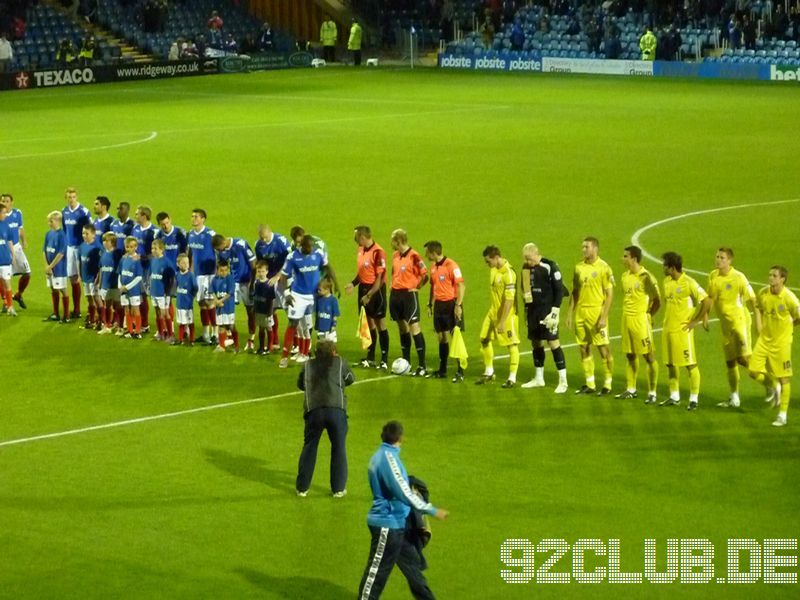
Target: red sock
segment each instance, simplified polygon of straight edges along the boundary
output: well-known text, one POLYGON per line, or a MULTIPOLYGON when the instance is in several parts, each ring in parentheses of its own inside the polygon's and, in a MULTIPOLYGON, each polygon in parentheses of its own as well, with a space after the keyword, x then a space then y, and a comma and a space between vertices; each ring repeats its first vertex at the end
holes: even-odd
POLYGON ((69 298, 67 295, 63 295, 65 296, 62 296, 63 318, 65 319, 69 317, 69 298))
POLYGON ((279 321, 278 314, 276 311, 273 315, 273 326, 270 331, 270 345, 272 346, 280 344, 279 327, 279 321))
POLYGON ((134 318, 132 314, 130 313, 126 313, 126 322, 127 330, 129 334, 133 334, 134 330, 133 329, 133 324, 134 318))
POLYGON ((57 317, 59 314, 59 294, 57 290, 51 290, 51 297, 53 308, 53 312, 57 317))
POLYGON ((117 305, 115 309, 116 318, 116 322, 121 329, 124 325, 124 310, 121 305, 117 305))
POLYGON ((311 338, 307 338, 303 340, 303 353, 305 356, 309 356, 310 352, 311 342, 311 338))
POLYGON ((222 328, 219 332, 218 339, 219 343, 219 347, 225 349, 225 344, 227 337, 227 332, 223 329, 222 328))
POLYGON ((91 304, 88 307, 88 320, 89 324, 94 322, 95 310, 95 306, 91 304))
POLYGON ((149 327, 149 309, 148 296, 142 294, 142 302, 140 306, 140 321, 145 327, 149 327))
POLYGON ((114 310, 112 306, 105 306, 105 323, 106 327, 111 328, 113 324, 114 310))
POLYGON ((233 329, 232 332, 232 336, 234 343, 234 348, 238 350, 240 346, 239 343, 239 334, 237 329, 233 329))
POLYGON ((18 290, 17 295, 21 298, 30 281, 30 274, 23 274, 20 278, 18 285, 18 290))
POLYGON ((5 298, 6 300, 6 305, 9 309, 13 308, 13 292, 10 288, 6 290, 5 298))
POLYGON ((184 338, 184 326, 179 324, 177 330, 178 341, 182 343, 184 338))
POLYGON ((266 332, 264 328, 263 328, 259 328, 258 334, 259 342, 259 350, 265 350, 266 332))
POLYGON ((80 282, 72 282, 71 285, 73 305, 73 310, 76 314, 80 312, 80 308, 81 288, 80 282))
POLYGON ((135 333, 139 334, 141 333, 142 325, 142 316, 143 315, 139 314, 138 315, 134 315, 134 327, 135 333))
POLYGON ((169 337, 174 335, 174 330, 173 319, 169 317, 165 317, 165 334, 168 338, 169 337))
POLYGON ((189 324, 189 339, 190 343, 193 343, 195 338, 195 328, 194 323, 190 323, 192 324, 189 324))
POLYGON ((295 336, 295 327, 289 326, 286 330, 284 337, 283 357, 288 357, 291 347, 292 341, 295 336))
POLYGON ((207 326, 209 324, 208 309, 204 308, 201 308, 200 311, 201 323, 203 327, 207 326))
POLYGON ((172 324, 175 320, 175 307, 171 300, 168 309, 168 315, 167 322, 170 328, 170 333, 173 333, 172 324))
POLYGON ((252 308, 247 310, 248 324, 248 332, 251 336, 255 334, 256 330, 256 323, 254 310, 252 308))
POLYGON ((292 347, 297 347, 299 348, 300 339, 295 330, 295 333, 292 340, 292 347))
POLYGON ((210 308, 212 309, 208 309, 209 319, 209 325, 213 326, 213 327, 217 326, 216 317, 216 309, 214 308, 210 308))

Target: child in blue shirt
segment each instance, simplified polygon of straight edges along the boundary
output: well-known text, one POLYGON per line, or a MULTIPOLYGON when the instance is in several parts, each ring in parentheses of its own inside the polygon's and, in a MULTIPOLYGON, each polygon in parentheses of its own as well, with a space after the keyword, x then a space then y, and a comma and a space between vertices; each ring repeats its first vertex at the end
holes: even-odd
POLYGON ((154 341, 163 340, 172 342, 172 320, 170 316, 170 307, 171 299, 170 292, 175 275, 171 262, 165 255, 165 249, 166 245, 163 239, 159 238, 152 241, 151 249, 152 257, 150 261, 150 296, 156 313, 157 333, 154 337, 154 341))
POLYGON ((332 295, 332 283, 327 279, 323 279, 318 286, 318 295, 316 301, 315 311, 316 315, 316 327, 318 334, 318 340, 325 340, 336 342, 337 338, 336 327, 337 319, 340 314, 339 306, 337 298, 332 295))
POLYGON ((119 267, 119 278, 120 302, 124 310, 127 326, 127 331, 124 338, 141 339, 141 319, 140 308, 142 292, 143 270, 140 258, 137 253, 139 242, 134 236, 128 236, 125 241, 126 254, 122 257, 119 267))
POLYGON ((67 294, 66 237, 62 227, 62 215, 60 211, 53 211, 48 214, 48 224, 50 229, 45 236, 43 251, 47 284, 50 289, 53 308, 53 313, 44 320, 48 321, 60 321, 64 323, 69 322, 69 298, 67 294), (59 320, 59 297, 63 306, 63 318, 59 320))
POLYGON ((219 328, 218 344, 214 352, 225 352, 227 336, 230 332, 233 339, 234 352, 239 353, 239 335, 235 325, 235 305, 236 283, 228 262, 220 259, 217 264, 216 275, 211 283, 211 289, 212 303, 216 310, 216 323, 219 328))
POLYGON ((177 339, 173 341, 171 345, 181 345, 184 340, 185 329, 188 329, 188 345, 193 345, 195 332, 193 314, 195 298, 198 292, 198 286, 196 276, 190 269, 189 257, 186 253, 182 253, 177 256, 177 263, 178 271, 176 277, 176 321, 178 326, 177 339))
POLYGON ((268 277, 268 265, 266 261, 258 261, 255 272, 256 273, 253 285, 253 305, 256 324, 258 331, 259 347, 255 354, 262 355, 269 354, 269 349, 266 344, 267 334, 272 331, 273 325, 273 307, 275 299, 275 289, 270 283, 268 277))

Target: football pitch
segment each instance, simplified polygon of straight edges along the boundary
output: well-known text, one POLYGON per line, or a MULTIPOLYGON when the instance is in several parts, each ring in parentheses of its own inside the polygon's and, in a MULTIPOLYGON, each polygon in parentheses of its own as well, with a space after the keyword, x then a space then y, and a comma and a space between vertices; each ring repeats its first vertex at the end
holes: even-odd
MULTIPOLYGON (((557 375, 548 351, 545 390, 500 389, 509 362, 497 357, 498 384, 477 387, 471 383, 482 371, 477 333, 490 299, 482 248, 495 243, 518 269, 523 244, 532 240, 571 277, 584 236, 592 235, 620 281, 622 248, 635 239, 653 258, 673 249, 703 285, 718 246, 733 246, 736 267, 762 285, 772 264, 786 265, 791 288, 800 286, 797 89, 766 84, 442 72, 437 70, 354 70, 327 68, 0 94, 0 192, 11 192, 24 215, 33 277, 19 318, 0 317, 0 547, 0 598, 353 598, 370 548, 365 516, 372 502, 365 471, 386 420, 399 419, 407 428, 402 457, 410 473, 428 482, 433 503, 452 511, 448 522, 434 522, 426 575, 438 598, 790 597, 798 584, 800 406, 796 390, 787 428, 776 429, 762 389, 742 374, 742 408, 716 408, 729 394, 717 322, 695 332, 702 383, 698 412, 685 411, 688 381, 683 373, 681 407, 646 407, 642 401, 575 396, 583 378, 572 334, 562 328, 571 390, 563 397, 552 394, 557 375), (348 496, 333 500, 328 485, 329 443, 321 442, 315 479, 307 499, 295 497, 294 481, 302 439, 302 396, 296 389, 297 367, 279 371, 276 356, 213 354, 208 347, 186 348, 96 335, 77 326, 41 322, 51 311, 40 259, 48 211, 63 208, 65 187, 77 186, 82 203, 91 207, 97 194, 170 212, 173 222, 188 229, 192 208, 204 208, 214 231, 255 241, 259 222, 285 234, 297 223, 324 239, 341 283, 355 276, 354 226, 367 223, 386 250, 392 229, 403 227, 416 249, 435 238, 462 268, 466 282, 466 340, 471 356, 465 384, 397 377, 356 368, 357 385, 349 389, 348 496), (644 574, 646 540, 656 540, 656 570, 668 573, 668 540, 707 540, 715 556, 692 570, 708 584, 688 585, 691 542, 685 544, 673 585, 609 584, 614 540, 620 540, 620 571, 644 574), (726 548, 730 539, 752 539, 760 552, 741 553, 741 566, 757 583, 732 585, 726 548), (525 540, 533 567, 503 564, 501 550, 509 539, 525 540), (795 575, 795 584, 766 584, 770 570, 795 575), (585 572, 606 574, 599 585, 581 584, 581 554, 585 572), (529 583, 506 584, 502 571, 518 572, 529 583), (559 572, 569 584, 547 585, 540 582, 559 572), (795 541, 773 553, 770 539, 795 541)), ((340 352, 353 362, 360 358, 355 297, 341 297, 340 352)), ((409 597, 405 581, 396 569, 384 593, 388 599, 409 597)), ((615 393, 624 389, 624 357, 614 340, 615 393)), ((431 319, 423 317, 430 367, 438 359, 431 319)), ((533 374, 529 343, 523 340, 520 383, 533 374)), ((619 335, 620 293, 612 307, 611 335, 619 335)), ((400 354, 396 328, 390 324, 391 359, 400 354)), ((666 398, 667 370, 661 365, 658 395, 666 398)), ((660 265, 648 258, 644 264, 662 279, 660 265)))

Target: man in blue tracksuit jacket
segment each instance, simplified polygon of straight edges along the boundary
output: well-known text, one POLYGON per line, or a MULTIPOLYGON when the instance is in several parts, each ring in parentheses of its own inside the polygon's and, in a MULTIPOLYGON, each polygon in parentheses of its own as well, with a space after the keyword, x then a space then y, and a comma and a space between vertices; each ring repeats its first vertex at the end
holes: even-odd
POLYGON ((399 457, 400 447, 403 440, 403 425, 396 421, 390 421, 383 428, 381 436, 383 443, 370 460, 368 476, 374 499, 367 520, 371 536, 371 547, 369 557, 359 590, 359 599, 364 600, 378 599, 396 562, 404 574, 414 597, 418 599, 434 599, 421 570, 418 552, 405 535, 406 520, 412 508, 430 515, 440 520, 446 519, 449 513, 426 502, 411 490, 407 472, 399 457))

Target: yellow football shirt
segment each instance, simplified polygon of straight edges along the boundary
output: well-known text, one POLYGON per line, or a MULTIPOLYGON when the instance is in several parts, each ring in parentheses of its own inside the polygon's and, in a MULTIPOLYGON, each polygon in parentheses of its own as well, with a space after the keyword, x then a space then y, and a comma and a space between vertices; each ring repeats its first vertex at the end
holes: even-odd
POLYGON ((747 318, 746 302, 755 298, 755 293, 744 274, 732 268, 727 275, 721 275, 717 269, 713 270, 709 275, 708 294, 712 301, 718 317, 721 319, 732 323, 747 318))
POLYGON ((676 281, 669 276, 663 282, 665 303, 666 307, 663 327, 666 332, 680 332, 684 324, 691 320, 697 311, 700 304, 708 295, 696 281, 684 273, 676 281))
POLYGON ((576 307, 581 308, 592 308, 601 307, 605 300, 605 291, 614 287, 614 279, 612 271, 608 264, 603 260, 599 258, 593 263, 580 262, 576 265, 573 280, 573 287, 579 291, 576 307))
POLYGON ((622 277, 623 299, 623 314, 629 316, 637 316, 646 313, 653 299, 660 296, 660 292, 656 281, 653 275, 646 268, 642 267, 636 274, 626 270, 622 277))
MULTIPOLYGON (((503 266, 490 269, 490 305, 489 314, 496 317, 505 298, 514 301, 516 292, 516 274, 514 270, 506 260, 503 266)), ((516 307, 513 301, 509 315, 515 314, 516 307)))
POLYGON ((800 318, 800 304, 795 294, 786 287, 778 294, 773 294, 768 286, 759 291, 757 298, 757 304, 762 313, 762 330, 759 338, 760 342, 773 349, 778 349, 791 346, 793 338, 794 319, 800 318))

